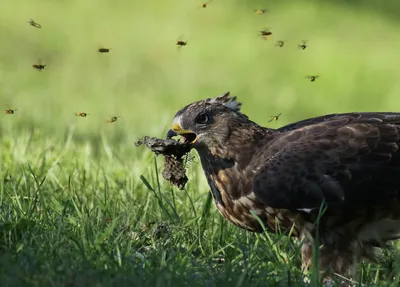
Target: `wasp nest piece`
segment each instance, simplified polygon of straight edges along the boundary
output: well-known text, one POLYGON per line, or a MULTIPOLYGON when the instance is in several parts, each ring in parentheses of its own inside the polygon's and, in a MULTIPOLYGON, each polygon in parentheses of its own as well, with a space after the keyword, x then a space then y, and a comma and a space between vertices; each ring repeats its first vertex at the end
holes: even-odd
POLYGON ((138 147, 144 144, 148 148, 157 155, 164 155, 164 167, 162 171, 162 176, 168 181, 182 190, 185 186, 188 180, 188 179, 185 173, 185 168, 183 162, 183 156, 189 152, 191 148, 189 144, 182 143, 171 139, 160 139, 158 138, 145 136, 143 139, 140 139, 134 144, 138 147))
POLYGON ((183 159, 181 158, 178 159, 176 156, 172 155, 170 156, 165 156, 164 159, 164 168, 162 172, 163 177, 174 185, 176 185, 180 190, 184 189, 186 182, 187 184, 188 179, 185 173, 185 168, 183 163, 183 159))

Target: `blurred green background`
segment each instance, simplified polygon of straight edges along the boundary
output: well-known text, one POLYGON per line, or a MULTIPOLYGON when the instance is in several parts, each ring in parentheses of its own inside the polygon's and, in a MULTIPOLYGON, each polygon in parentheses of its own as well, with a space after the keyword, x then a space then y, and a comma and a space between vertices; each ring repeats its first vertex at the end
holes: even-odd
POLYGON ((18 108, 16 115, 4 115, 0 125, 2 133, 16 133, 27 128, 37 127, 53 137, 64 133, 67 127, 74 126, 77 138, 97 138, 100 133, 109 136, 110 141, 130 142, 143 135, 161 136, 169 126, 176 111, 190 102, 231 91, 244 103, 243 110, 253 121, 274 127, 321 114, 355 111, 399 111, 400 107, 400 21, 400 1, 240 1, 214 0, 204 9, 200 7, 201 1, 167 1, 63 0, 59 1, 3 0, 0 4, 0 108, 18 108), (266 28, 274 32, 270 41, 258 38, 258 31, 266 28), (30 66, 40 60, 47 65, 44 71, 38 72, 30 66), (32 18, 44 27, 38 30, 26 23, 32 18), (104 122, 113 115, 122 116, 114 125, 104 122), (178 48, 175 44, 175 40, 188 40, 188 46, 178 48), (100 54, 96 50, 101 47, 113 48, 109 54, 100 54), (270 116, 283 113, 278 122, 268 123, 270 116), (74 113, 81 111, 91 114, 88 118, 75 117, 74 113), (304 77, 313 74, 322 76, 312 83, 304 77), (296 46, 307 39, 309 47, 303 51, 296 46), (288 40, 282 49, 274 46, 277 40, 288 40), (254 14, 255 9, 268 9, 264 15, 254 14))
MULTIPOLYGON (((223 219, 212 204, 200 164, 192 164, 188 170, 189 181, 185 191, 179 192, 159 176, 163 158, 156 160, 149 150, 134 147, 133 142, 145 135, 162 137, 170 126, 174 115, 180 108, 196 100, 217 96, 229 91, 243 102, 243 110, 254 122, 274 128, 296 121, 324 114, 357 111, 400 111, 400 0, 303 0, 268 1, 256 0, 212 0, 204 10, 198 0, 153 1, 89 0, 0 0, 0 109, 18 109, 14 115, 0 114, 0 263, 1 286, 61 286, 177 286, 190 284, 200 286, 282 286, 281 279, 295 273, 295 281, 300 283, 300 255, 289 241, 283 240, 282 245, 263 241, 262 237, 242 231, 223 219), (164 239, 153 239, 153 231, 163 224, 172 230, 164 239), (260 39, 258 31, 268 29, 273 32, 271 40, 260 39), (40 72, 31 67, 40 60, 47 67, 40 72), (32 18, 43 26, 40 30, 27 24, 32 18), (109 54, 97 53, 99 47, 112 48, 109 54), (188 45, 178 48, 174 43, 178 40, 188 41, 188 45), (112 124, 104 123, 112 116, 123 116, 112 124), (272 115, 283 113, 278 121, 268 123, 272 115), (90 113, 87 119, 75 116, 76 112, 90 113), (305 51, 298 48, 302 40, 308 40, 305 51), (287 40, 283 48, 275 46, 277 40, 287 40), (150 182, 150 191, 140 178, 140 174, 150 182), (314 83, 305 76, 321 75, 314 83), (256 9, 267 9, 264 15, 255 14, 256 9), (219 258, 225 261, 223 266, 212 261, 219 258)), ((375 286, 399 285, 392 274, 399 274, 390 260, 399 254, 393 250, 381 266, 362 269, 362 281, 375 286)))

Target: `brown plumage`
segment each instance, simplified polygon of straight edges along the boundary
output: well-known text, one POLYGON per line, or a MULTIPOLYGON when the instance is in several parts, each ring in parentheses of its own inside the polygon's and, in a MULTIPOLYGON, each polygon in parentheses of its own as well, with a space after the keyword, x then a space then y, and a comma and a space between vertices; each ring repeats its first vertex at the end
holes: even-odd
POLYGON ((324 245, 320 248, 320 270, 352 277, 357 263, 362 258, 375 259, 376 248, 383 247, 390 241, 400 237, 400 113, 360 113, 332 114, 305 120, 276 129, 263 127, 253 122, 239 110, 241 105, 228 93, 220 97, 196 102, 183 108, 176 114, 168 136, 180 135, 197 150, 217 208, 224 217, 236 225, 250 231, 261 232, 262 228, 250 211, 257 214, 269 231, 276 232, 276 221, 282 230, 288 231, 293 227, 292 235, 304 241, 302 248, 302 262, 304 270, 311 268, 312 244, 316 235, 316 222, 319 217, 319 242, 324 245), (327 207, 321 217, 321 206, 327 207))

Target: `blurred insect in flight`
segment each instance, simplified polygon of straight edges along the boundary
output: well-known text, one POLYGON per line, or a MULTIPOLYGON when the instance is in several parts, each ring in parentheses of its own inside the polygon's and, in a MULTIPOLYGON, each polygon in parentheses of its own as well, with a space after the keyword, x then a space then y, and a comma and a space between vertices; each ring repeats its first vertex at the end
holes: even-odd
POLYGON ((100 48, 99 47, 98 52, 103 53, 109 53, 112 48, 100 48))
POLYGON ((105 122, 108 123, 112 123, 116 121, 117 121, 118 118, 122 116, 114 116, 112 117, 105 122))
POLYGON ((307 76, 304 78, 310 79, 311 82, 315 82, 314 81, 321 76, 317 75, 309 75, 311 76, 307 76))
POLYGON ((78 112, 74 114, 77 116, 83 117, 87 117, 89 114, 90 116, 90 114, 83 112, 78 112))
POLYGON ((277 40, 276 46, 281 47, 283 47, 286 41, 287 40, 279 40, 278 42, 277 40))
POLYGON ((185 41, 180 40, 176 41, 176 45, 181 46, 186 46, 188 42, 189 41, 185 41))
POLYGON ((253 10, 255 13, 260 15, 265 13, 267 11, 263 9, 259 9, 257 10, 253 10))
POLYGON ((264 38, 264 39, 268 39, 269 36, 273 34, 271 33, 273 32, 269 31, 269 29, 267 29, 259 31, 260 34, 258 35, 260 36, 264 38))
POLYGON ((42 26, 40 24, 36 22, 32 19, 29 20, 31 21, 27 21, 30 25, 36 28, 41 28, 42 26))
POLYGON ((6 109, 5 111, 4 109, 4 114, 14 114, 16 110, 17 112, 17 109, 16 109, 6 109))
POLYGON ((277 121, 282 114, 282 113, 277 114, 279 115, 271 116, 271 120, 270 120, 267 122, 277 121))
POLYGON ((46 66, 46 65, 41 64, 41 60, 39 58, 39 63, 37 64, 33 64, 32 67, 39 71, 43 70, 46 66))
POLYGON ((308 41, 304 40, 303 39, 302 44, 300 44, 297 46, 303 50, 304 50, 309 46, 306 44, 307 42, 308 41))
POLYGON ((198 8, 206 8, 208 4, 209 4, 214 0, 211 0, 205 3, 202 3, 200 7, 198 8))

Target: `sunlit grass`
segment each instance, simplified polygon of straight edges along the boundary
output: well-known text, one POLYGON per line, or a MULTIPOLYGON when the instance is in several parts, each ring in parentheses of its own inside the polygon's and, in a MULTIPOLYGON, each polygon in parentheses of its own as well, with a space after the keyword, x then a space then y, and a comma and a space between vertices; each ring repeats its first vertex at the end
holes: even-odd
MULTIPOLYGON (((79 1, 18 0, 0 2, 0 108, 18 108, 15 115, 4 115, 0 124, 1 141, 0 192, 2 286, 33 285, 109 286, 118 284, 140 286, 177 286, 185 284, 204 286, 272 286, 301 285, 303 281, 299 268, 300 260, 297 246, 279 236, 266 237, 247 233, 223 221, 208 198, 208 190, 198 164, 191 164, 187 191, 177 191, 160 177, 161 159, 157 159, 157 170, 154 157, 142 148, 135 148, 133 142, 142 135, 163 136, 176 110, 193 101, 219 95, 229 90, 244 103, 243 110, 254 121, 274 128, 293 121, 328 113, 355 111, 398 111, 400 106, 399 58, 400 44, 400 25, 397 18, 368 9, 368 5, 348 6, 318 1, 283 1, 271 4, 260 1, 212 1, 206 9, 198 9, 201 1, 79 1), (268 42, 257 37, 258 31, 266 28, 274 33, 268 42), (47 66, 41 73, 30 67, 40 59, 47 66), (26 21, 32 18, 44 27, 34 29, 26 21), (96 50, 102 46, 113 49, 107 54, 99 54, 96 50), (188 46, 177 48, 175 40, 188 40, 188 46), (304 39, 310 47, 303 51, 296 46, 304 39), (252 9, 270 9, 265 15, 256 15, 252 9), (322 76, 312 83, 304 77, 314 74, 322 76), (270 116, 283 113, 277 122, 268 123, 270 116), (104 122, 112 116, 123 116, 112 124, 104 122), (277 40, 288 40, 282 48, 274 46, 277 40), (77 111, 91 114, 86 118, 75 117, 77 111), (150 190, 140 179, 141 174, 149 183, 150 190)), ((397 267, 389 259, 398 255, 392 251, 381 266, 369 265, 362 267, 362 281, 371 286, 397 285, 389 278, 397 267)))

